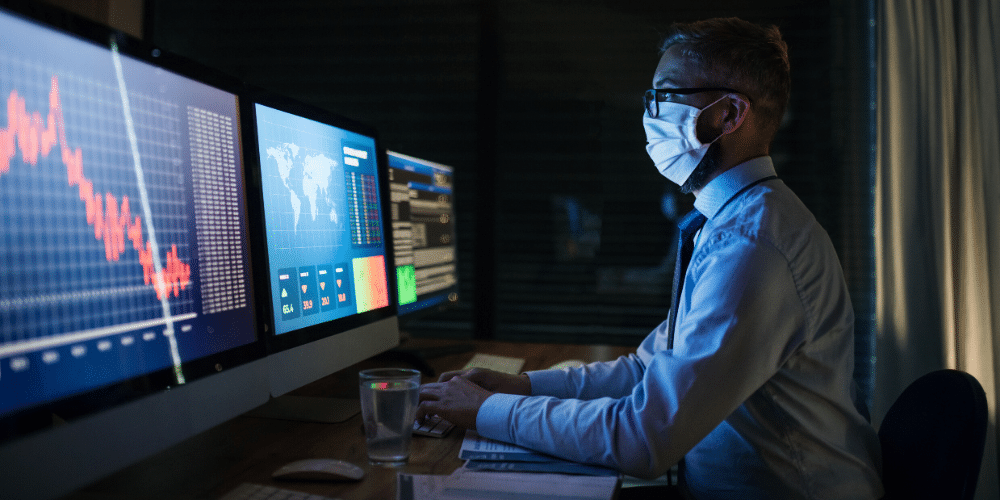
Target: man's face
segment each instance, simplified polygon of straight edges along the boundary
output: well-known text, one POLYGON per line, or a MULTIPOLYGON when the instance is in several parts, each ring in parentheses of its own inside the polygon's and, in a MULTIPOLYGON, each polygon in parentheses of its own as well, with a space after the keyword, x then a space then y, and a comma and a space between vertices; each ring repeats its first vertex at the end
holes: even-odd
MULTIPOLYGON (((710 80, 697 60, 683 55, 680 45, 673 45, 664 52, 655 71, 652 84, 654 89, 717 87, 717 83, 710 80)), ((717 157, 719 149, 717 144, 713 144, 685 183, 680 187, 680 191, 686 194, 702 188, 706 180, 718 167, 717 157)), ((719 92, 706 92, 683 95, 675 94, 667 97, 668 101, 687 105, 702 109, 719 99, 719 92)), ((714 140, 718 136, 719 131, 710 130, 700 119, 695 127, 698 139, 704 143, 714 140)))
MULTIPOLYGON (((655 71, 652 84, 654 89, 718 87, 717 83, 710 80, 698 61, 690 57, 684 56, 680 45, 673 45, 664 52, 655 71)), ((719 99, 721 92, 705 92, 685 95, 674 94, 666 97, 668 101, 687 105, 702 109, 719 99)), ((699 119, 696 131, 698 139, 704 143, 710 142, 718 136, 718 132, 709 130, 699 119)))

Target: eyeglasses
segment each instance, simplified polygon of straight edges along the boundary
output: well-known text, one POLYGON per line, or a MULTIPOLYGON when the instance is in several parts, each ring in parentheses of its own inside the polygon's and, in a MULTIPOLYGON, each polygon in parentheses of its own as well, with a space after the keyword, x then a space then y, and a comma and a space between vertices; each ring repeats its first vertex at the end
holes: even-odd
POLYGON ((645 92, 643 97, 646 110, 650 118, 657 118, 659 113, 659 102, 666 102, 671 100, 671 96, 682 95, 689 95, 702 92, 719 91, 733 93, 745 94, 739 91, 733 89, 721 87, 707 87, 705 88, 678 88, 656 89, 650 89, 645 92))

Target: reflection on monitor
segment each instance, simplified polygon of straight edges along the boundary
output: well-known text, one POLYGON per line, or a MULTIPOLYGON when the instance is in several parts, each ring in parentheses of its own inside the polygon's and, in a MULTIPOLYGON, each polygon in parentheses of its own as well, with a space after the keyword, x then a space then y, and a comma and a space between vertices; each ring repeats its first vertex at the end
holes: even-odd
POLYGON ((455 303, 458 299, 458 289, 453 201, 453 169, 447 166, 390 151, 387 153, 391 194, 392 232, 398 290, 399 314, 402 320, 421 312, 438 309, 455 303))
POLYGON ((100 45, 0 11, 0 94, 6 120, 0 123, 0 368, 0 481, 6 495, 43 498, 78 486, 266 401, 266 373, 245 363, 263 355, 255 326, 237 95, 125 54, 130 41, 109 35, 100 45), (53 427, 53 421, 69 421, 69 426, 53 427))
POLYGON ((268 277, 266 286, 270 291, 270 316, 274 334, 268 339, 273 353, 269 358, 272 395, 276 396, 395 346, 399 338, 389 272, 382 193, 384 179, 380 179, 380 158, 375 130, 294 101, 262 94, 252 107, 255 147, 258 159, 263 225, 268 277))

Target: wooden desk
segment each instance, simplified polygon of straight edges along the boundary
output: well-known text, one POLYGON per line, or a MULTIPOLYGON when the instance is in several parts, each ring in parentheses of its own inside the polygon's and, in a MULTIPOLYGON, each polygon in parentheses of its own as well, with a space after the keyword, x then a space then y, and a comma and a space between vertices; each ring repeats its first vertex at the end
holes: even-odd
MULTIPOLYGON (((139 463, 67 496, 66 500, 127 499, 171 500, 186 499, 210 500, 219 498, 242 482, 252 482, 349 500, 360 499, 396 499, 396 473, 400 471, 418 474, 449 474, 462 465, 457 456, 464 431, 455 428, 446 438, 413 437, 409 464, 399 468, 383 468, 368 464, 360 415, 338 424, 311 423, 242 416, 209 430, 139 463), (359 482, 336 483, 273 481, 269 475, 279 467, 296 459, 326 457, 346 460, 362 466, 366 471, 366 477, 359 482)), ((475 345, 475 352, 525 358, 524 371, 542 369, 567 359, 594 361, 611 360, 635 350, 629 347, 515 343, 483 341, 461 341, 475 345)), ((294 391, 296 395, 358 398, 357 372, 365 368, 400 364, 375 357, 294 391)), ((461 368, 472 357, 473 351, 428 360, 430 365, 439 372, 461 368)), ((406 345, 417 347, 453 344, 457 341, 415 339, 406 345)))

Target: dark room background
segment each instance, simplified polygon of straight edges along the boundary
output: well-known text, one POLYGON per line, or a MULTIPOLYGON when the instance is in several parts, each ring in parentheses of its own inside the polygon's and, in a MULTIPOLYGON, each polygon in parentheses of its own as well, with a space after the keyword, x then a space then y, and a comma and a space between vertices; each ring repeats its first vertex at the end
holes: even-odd
POLYGON ((779 175, 801 196, 833 238, 845 268, 858 316, 859 360, 869 359, 872 326, 871 207, 871 37, 867 2, 770 0, 693 2, 582 0, 338 0, 147 0, 143 37, 155 44, 231 74, 244 81, 376 126, 386 148, 454 166, 462 305, 407 327, 414 335, 592 343, 635 344, 665 317, 669 306, 673 217, 690 209, 692 198, 681 195, 656 171, 644 150, 641 95, 649 86, 659 57, 657 45, 670 23, 717 16, 732 16, 779 25, 790 47, 793 85, 788 115, 772 151, 779 175))

